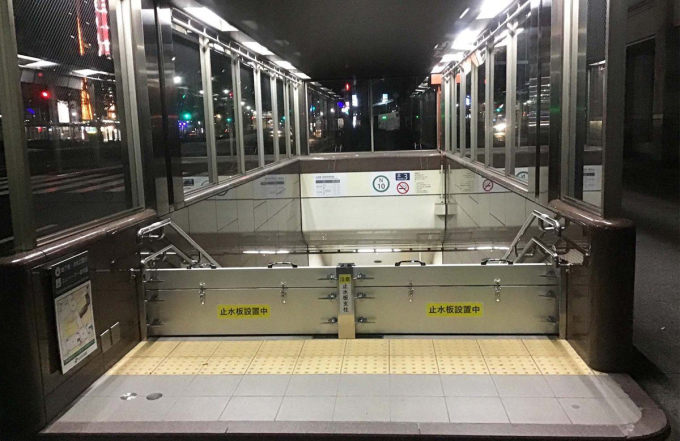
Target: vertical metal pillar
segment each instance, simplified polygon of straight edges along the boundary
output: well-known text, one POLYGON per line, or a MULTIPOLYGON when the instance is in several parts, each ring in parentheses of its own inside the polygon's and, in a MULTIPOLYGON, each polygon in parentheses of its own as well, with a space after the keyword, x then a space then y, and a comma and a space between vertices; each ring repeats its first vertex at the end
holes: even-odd
POLYGON ((274 162, 278 162, 280 160, 279 143, 279 126, 278 103, 276 75, 276 74, 270 75, 270 85, 272 108, 273 136, 274 162))
POLYGON ((485 165, 492 167, 493 165, 493 130, 494 100, 493 93, 494 89, 495 73, 494 67, 495 59, 494 50, 492 46, 488 46, 487 49, 485 67, 486 71, 485 80, 485 123, 484 127, 485 145, 485 165))
POLYGON ((263 135, 263 117, 262 102, 261 79, 261 69, 258 64, 253 67, 254 75, 254 81, 256 116, 255 120, 256 122, 256 128, 258 147, 259 167, 264 167, 265 163, 265 157, 263 135))
POLYGON ((26 137, 23 117, 24 113, 18 64, 16 35, 12 0, 0 1, 0 109, 3 120, 3 133, 11 214, 14 238, 14 247, 16 251, 28 251, 36 247, 36 231, 32 191, 26 137))
POLYGON ((301 128, 300 105, 300 101, 299 97, 300 93, 300 84, 294 84, 293 87, 294 114, 295 128, 295 155, 301 155, 301 139, 300 132, 301 128))
POLYGON ((465 157, 468 153, 466 146, 466 110, 465 101, 467 92, 466 89, 466 75, 465 71, 461 67, 460 74, 460 85, 459 108, 459 141, 461 156, 465 157))
POLYGON ((234 97, 235 104, 234 109, 235 124, 237 139, 239 163, 239 173, 243 174, 246 172, 243 127, 242 97, 241 82, 240 61, 236 58, 232 58, 232 64, 234 97))
POLYGON ((209 40, 203 36, 199 36, 199 47, 203 94, 204 108, 204 120, 206 135, 206 148, 208 171, 209 181, 216 184, 219 183, 216 148, 216 141, 214 121, 214 110, 210 52, 209 40))
POLYGON ((370 126, 370 138, 371 152, 375 152, 374 137, 374 124, 373 101, 373 84, 371 80, 369 80, 369 97, 368 102, 369 106, 370 126))
POLYGON ((477 161, 478 125, 478 66, 474 65, 471 72, 471 89, 470 93, 471 99, 470 139, 471 153, 471 159, 473 162, 477 161))
POLYGON ((450 95, 451 83, 451 79, 450 75, 444 78, 443 86, 444 104, 445 113, 444 117, 445 131, 443 151, 449 151, 451 144, 451 127, 450 123, 451 113, 451 104, 450 95))
POLYGON ((289 159, 292 155, 291 137, 290 135, 291 131, 290 112, 290 85, 288 79, 284 78, 283 80, 284 94, 284 107, 285 121, 284 125, 285 131, 286 155, 289 159))
POLYGON ((460 149, 458 133, 457 102, 458 91, 457 84, 457 74, 455 70, 452 73, 451 90, 452 88, 451 111, 451 125, 452 151, 460 153, 460 149))
POLYGON ((515 124, 516 101, 517 47, 516 23, 511 30, 508 26, 506 62, 506 100, 505 107, 506 121, 505 136, 506 140, 505 159, 505 176, 515 176, 516 129, 515 124))

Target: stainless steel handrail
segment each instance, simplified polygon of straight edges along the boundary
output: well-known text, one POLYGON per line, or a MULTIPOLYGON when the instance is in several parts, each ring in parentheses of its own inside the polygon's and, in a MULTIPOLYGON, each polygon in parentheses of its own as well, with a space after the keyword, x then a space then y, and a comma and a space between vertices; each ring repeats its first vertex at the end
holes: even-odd
MULTIPOLYGON (((507 251, 502 258, 504 260, 508 260, 513 252, 519 257, 520 253, 517 249, 518 243, 536 219, 539 221, 539 227, 542 232, 553 232, 557 237, 561 236, 561 232, 564 228, 559 222, 558 220, 536 210, 533 210, 531 215, 526 220, 513 240, 507 251)), ((520 254, 525 255, 529 248, 530 242, 520 254)), ((542 235, 538 239, 540 242, 542 235)))
MULTIPOLYGON (((206 259, 212 265, 219 268, 221 266, 197 243, 185 232, 170 219, 166 219, 141 228, 137 233, 138 238, 142 239, 154 231, 162 229, 166 227, 171 227, 190 244, 193 248, 199 252, 200 256, 206 259)), ((194 261, 187 257, 186 259, 190 262, 194 261)), ((183 259, 186 255, 182 252, 183 259)), ((148 260, 150 256, 143 260, 148 260)), ((180 252, 175 246, 176 251, 180 252)))
POLYGON ((196 262, 180 250, 174 245, 168 245, 162 249, 153 253, 141 260, 142 267, 145 267, 151 261, 156 260, 160 256, 167 254, 169 251, 173 251, 190 265, 192 265, 196 262))

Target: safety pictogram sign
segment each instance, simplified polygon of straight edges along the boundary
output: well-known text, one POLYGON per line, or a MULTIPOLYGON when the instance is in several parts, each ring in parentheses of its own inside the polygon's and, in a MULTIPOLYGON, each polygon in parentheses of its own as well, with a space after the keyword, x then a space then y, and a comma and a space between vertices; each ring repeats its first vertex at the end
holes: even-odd
POLYGON ((397 192, 402 195, 406 194, 408 193, 410 188, 408 183, 406 182, 399 182, 401 183, 397 184, 397 192))

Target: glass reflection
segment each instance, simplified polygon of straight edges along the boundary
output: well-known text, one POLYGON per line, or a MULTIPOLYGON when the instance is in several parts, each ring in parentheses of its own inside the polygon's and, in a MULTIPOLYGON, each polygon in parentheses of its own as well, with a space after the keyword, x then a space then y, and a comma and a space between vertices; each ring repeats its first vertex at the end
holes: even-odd
POLYGON ((231 58, 212 51, 210 51, 211 60, 214 118, 216 145, 217 164, 219 179, 223 180, 238 174, 238 149, 235 126, 234 95, 231 58))
POLYGON ((255 84, 253 68, 245 63, 240 64, 241 96, 242 100, 240 104, 243 123, 243 138, 246 171, 254 169, 259 167, 259 153, 257 135, 257 126, 255 101, 255 84))

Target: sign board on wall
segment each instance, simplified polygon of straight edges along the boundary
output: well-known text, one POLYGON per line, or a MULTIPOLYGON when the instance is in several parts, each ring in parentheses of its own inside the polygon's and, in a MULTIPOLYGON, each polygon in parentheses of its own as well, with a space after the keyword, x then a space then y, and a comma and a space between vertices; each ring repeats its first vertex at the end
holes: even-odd
POLYGON ((91 285, 89 275, 89 259, 88 252, 84 252, 49 267, 55 308, 58 342, 59 346, 62 371, 65 374, 97 349, 96 334, 94 320, 91 285))
POLYGON ((319 197, 339 197, 346 196, 346 176, 343 174, 322 174, 318 175, 314 175, 314 196, 319 197))
POLYGON ((393 196, 416 195, 439 194, 436 190, 436 182, 432 182, 433 174, 429 171, 395 171, 391 172, 374 172, 369 176, 371 194, 376 195, 388 195, 393 196))

